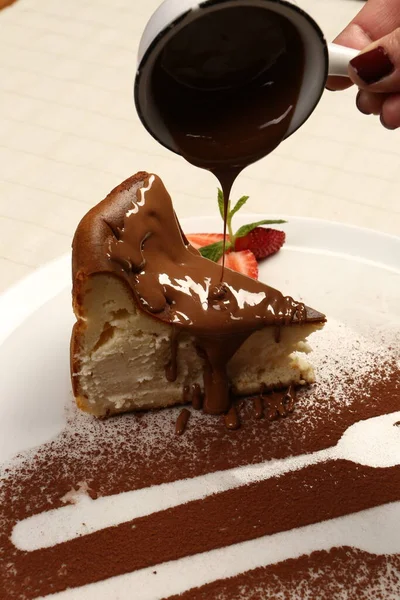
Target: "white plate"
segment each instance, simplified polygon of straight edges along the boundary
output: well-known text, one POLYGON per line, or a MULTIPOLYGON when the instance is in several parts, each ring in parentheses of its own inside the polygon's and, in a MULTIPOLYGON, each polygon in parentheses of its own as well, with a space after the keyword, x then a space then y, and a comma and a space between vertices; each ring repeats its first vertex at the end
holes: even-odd
MULTIPOLYGON (((74 319, 71 308, 70 256, 65 256, 40 269, 0 297, 0 310, 3 317, 0 324, 0 462, 4 461, 21 451, 43 443, 56 436, 65 426, 64 406, 71 401, 69 374, 69 337, 74 319)), ((348 322, 353 328, 382 328, 388 326, 400 332, 400 238, 334 223, 311 219, 288 217, 288 223, 281 227, 287 232, 287 244, 281 252, 261 265, 260 279, 326 313, 330 317, 348 322)), ((121 598, 128 598, 127 581, 117 578, 119 582, 111 580, 97 585, 92 596, 87 589, 82 597, 78 591, 61 593, 62 598, 108 598, 118 588, 121 598)), ((183 219, 182 225, 185 232, 219 231, 222 227, 219 218, 183 219)), ((237 226, 259 219, 263 216, 246 214, 236 218, 237 226)), ((329 535, 324 529, 319 535, 329 535)), ((158 597, 156 590, 150 597, 158 597)), ((399 509, 396 518, 400 522, 399 509)))

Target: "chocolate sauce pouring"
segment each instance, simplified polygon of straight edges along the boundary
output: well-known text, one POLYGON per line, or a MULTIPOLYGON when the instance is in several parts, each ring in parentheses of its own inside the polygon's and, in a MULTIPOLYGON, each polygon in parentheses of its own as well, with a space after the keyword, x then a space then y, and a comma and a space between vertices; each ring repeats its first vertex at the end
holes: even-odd
POLYGON ((171 360, 166 367, 166 379, 175 379, 179 370, 179 336, 190 336, 204 364, 204 410, 209 413, 217 414, 228 411, 230 404, 227 364, 237 350, 253 332, 264 327, 300 323, 305 320, 318 322, 325 319, 322 314, 312 312, 300 303, 272 288, 229 269, 225 271, 223 295, 209 293, 220 285, 220 266, 203 258, 184 238, 173 210, 171 199, 162 182, 157 176, 142 173, 143 180, 124 192, 131 195, 131 207, 126 213, 120 226, 116 224, 110 229, 119 234, 110 236, 108 252, 110 269, 125 279, 132 290, 138 307, 152 317, 171 325, 171 360))
MULTIPOLYGON (((230 192, 233 182, 242 169, 271 152, 284 138, 288 130, 301 87, 304 62, 303 44, 296 29, 286 18, 264 8, 236 6, 206 14, 186 26, 169 40, 156 62, 153 79, 153 95, 160 105, 161 115, 181 154, 191 163, 214 173, 220 181, 224 196, 225 211, 224 234, 230 192)), ((166 373, 169 380, 176 378, 178 366, 176 354, 178 350, 177 336, 185 332, 194 336, 196 348, 204 362, 204 411, 215 414, 226 412, 230 406, 227 366, 228 361, 252 332, 267 325, 277 326, 306 319, 306 310, 304 306, 268 287, 206 261, 186 243, 175 217, 169 197, 160 180, 150 175, 138 192, 133 208, 126 215, 120 239, 111 241, 110 256, 124 271, 142 309, 173 326, 171 350, 172 354, 166 373)))
POLYGON ((225 211, 224 235, 226 231, 227 207, 232 186, 237 176, 245 167, 270 153, 283 139, 288 131, 301 88, 304 66, 304 48, 299 33, 289 20, 273 11, 253 6, 232 6, 200 16, 177 33, 167 42, 155 65, 153 80, 153 96, 158 103, 163 121, 183 157, 196 166, 210 170, 219 180, 223 191, 225 211))

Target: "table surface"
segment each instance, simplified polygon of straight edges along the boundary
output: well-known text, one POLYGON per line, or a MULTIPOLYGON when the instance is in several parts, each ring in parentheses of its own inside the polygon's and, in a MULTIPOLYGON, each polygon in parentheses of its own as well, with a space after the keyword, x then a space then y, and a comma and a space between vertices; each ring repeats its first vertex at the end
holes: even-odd
MULTIPOLYGON (((0 12, 0 292, 42 264, 69 250, 74 231, 81 217, 123 179, 140 170, 154 171, 163 178, 173 198, 178 215, 183 217, 216 213, 216 182, 210 174, 195 168, 157 144, 145 131, 136 115, 132 99, 132 87, 138 43, 145 24, 159 2, 155 0, 19 0, 0 12)), ((400 233, 400 139, 398 133, 384 130, 377 119, 359 114, 354 105, 355 92, 353 88, 343 93, 326 92, 312 117, 297 133, 287 140, 270 156, 247 169, 235 185, 233 196, 250 195, 248 207, 251 212, 311 216, 367 227, 394 234, 400 233)), ((329 40, 333 38, 363 5, 359 0, 298 0, 299 4, 317 19, 329 40)))

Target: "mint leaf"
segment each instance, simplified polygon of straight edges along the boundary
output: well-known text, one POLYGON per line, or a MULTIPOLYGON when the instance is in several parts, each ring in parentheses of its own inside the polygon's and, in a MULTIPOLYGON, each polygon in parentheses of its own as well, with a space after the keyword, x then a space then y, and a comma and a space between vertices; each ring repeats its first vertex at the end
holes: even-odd
MULTIPOLYGON (((222 257, 223 251, 223 241, 219 241, 209 245, 199 248, 199 252, 203 257, 213 261, 213 262, 217 262, 222 257)), ((225 249, 228 250, 231 246, 230 242, 227 239, 225 249)))
POLYGON ((238 212, 247 201, 249 198, 249 196, 242 196, 237 202, 233 208, 230 212, 230 219, 232 219, 233 215, 238 212))
POLYGON ((222 190, 218 188, 218 203, 220 214, 222 219, 224 219, 224 200, 222 190))
POLYGON ((281 224, 286 223, 286 221, 282 220, 260 220, 260 221, 245 225, 239 228, 235 235, 235 238, 238 238, 243 237, 255 229, 256 227, 264 225, 281 224))

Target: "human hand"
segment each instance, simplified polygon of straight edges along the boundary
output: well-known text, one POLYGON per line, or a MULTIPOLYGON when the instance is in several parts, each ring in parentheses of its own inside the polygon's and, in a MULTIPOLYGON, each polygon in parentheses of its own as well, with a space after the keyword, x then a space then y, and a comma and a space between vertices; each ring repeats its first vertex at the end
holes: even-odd
POLYGON ((359 110, 364 114, 380 115, 381 122, 387 129, 395 129, 400 127, 400 0, 369 0, 354 19, 336 39, 335 43, 362 50, 360 54, 350 62, 349 71, 350 80, 339 77, 329 77, 327 83, 327 88, 332 91, 345 89, 354 83, 359 87, 356 103, 359 110))

